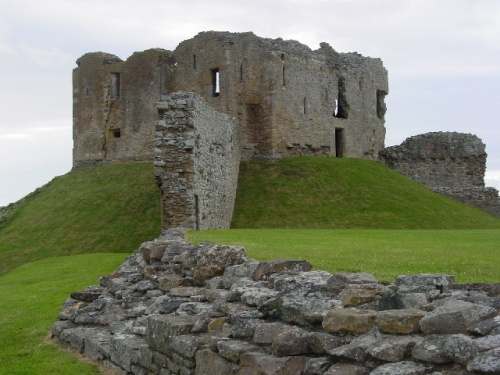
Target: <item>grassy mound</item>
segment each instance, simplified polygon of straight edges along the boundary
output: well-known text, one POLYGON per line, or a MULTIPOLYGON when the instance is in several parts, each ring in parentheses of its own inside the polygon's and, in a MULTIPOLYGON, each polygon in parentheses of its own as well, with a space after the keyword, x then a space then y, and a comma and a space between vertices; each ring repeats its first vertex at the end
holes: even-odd
POLYGON ((28 196, 23 204, 9 219, 0 230, 0 276, 21 265, 32 261, 55 256, 105 252, 110 253, 133 252, 141 242, 155 238, 160 233, 160 199, 158 190, 154 182, 151 163, 134 163, 91 168, 75 171, 54 179, 36 194, 28 196))
POLYGON ((423 186, 376 162, 359 159, 301 157, 282 160, 274 163, 256 162, 245 162, 241 164, 235 211, 232 224, 232 228, 362 228, 385 229, 451 229, 500 228, 500 219, 478 209, 467 206, 430 191, 423 186))

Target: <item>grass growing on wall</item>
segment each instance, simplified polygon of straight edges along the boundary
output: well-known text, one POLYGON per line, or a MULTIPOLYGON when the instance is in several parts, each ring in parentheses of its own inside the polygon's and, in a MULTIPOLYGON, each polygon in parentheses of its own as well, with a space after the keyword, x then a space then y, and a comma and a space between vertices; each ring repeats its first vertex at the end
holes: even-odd
POLYGON ((143 242, 157 237, 160 231, 160 201, 159 192, 154 181, 151 163, 133 163, 90 168, 72 172, 54 179, 36 194, 27 197, 23 206, 14 214, 0 231, 0 276, 16 267, 28 262, 49 257, 87 253, 112 252, 132 252, 143 242))
POLYGON ((19 374, 41 375, 58 374, 72 374, 87 375, 100 374, 95 365, 81 362, 74 356, 60 350, 54 346, 45 344, 44 339, 61 310, 61 305, 71 292, 83 289, 89 285, 97 285, 99 276, 109 274, 123 261, 127 254, 107 253, 51 258, 23 265, 0 278, 0 374, 10 375, 19 374))
POLYGON ((315 269, 327 270, 331 273, 348 272, 368 272, 374 274, 377 279, 394 282, 395 277, 402 274, 435 273, 455 274, 457 282, 500 282, 500 230, 361 230, 332 230, 324 229, 318 230, 278 229, 234 229, 232 230, 190 231, 187 236, 195 244, 206 240, 221 244, 240 245, 246 248, 248 256, 260 260, 270 260, 284 258, 300 260, 305 259, 311 262, 315 269))
POLYGON ((232 224, 232 228, 362 228, 385 229, 429 229, 446 228, 451 229, 500 228, 500 219, 478 209, 467 206, 430 191, 423 186, 376 162, 359 159, 301 157, 286 159, 276 162, 245 162, 241 164, 235 211, 232 224))

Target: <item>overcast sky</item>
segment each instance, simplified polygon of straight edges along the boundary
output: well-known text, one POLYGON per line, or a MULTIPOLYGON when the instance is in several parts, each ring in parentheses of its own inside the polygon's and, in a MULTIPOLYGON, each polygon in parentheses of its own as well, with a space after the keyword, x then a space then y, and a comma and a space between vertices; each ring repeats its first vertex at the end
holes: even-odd
POLYGON ((324 40, 340 53, 356 51, 366 56, 381 58, 389 73, 389 94, 386 98, 388 109, 386 117, 386 146, 400 144, 406 137, 432 131, 456 131, 476 134, 486 143, 488 156, 486 186, 500 187, 500 136, 498 108, 500 104, 500 0, 209 0, 0 0, 0 206, 13 202, 59 175, 67 173, 72 167, 72 111, 71 76, 77 58, 87 52, 100 51, 112 53, 125 59, 135 51, 156 47, 172 50, 182 41, 206 30, 241 32, 252 31, 261 37, 295 39, 316 50, 324 40))

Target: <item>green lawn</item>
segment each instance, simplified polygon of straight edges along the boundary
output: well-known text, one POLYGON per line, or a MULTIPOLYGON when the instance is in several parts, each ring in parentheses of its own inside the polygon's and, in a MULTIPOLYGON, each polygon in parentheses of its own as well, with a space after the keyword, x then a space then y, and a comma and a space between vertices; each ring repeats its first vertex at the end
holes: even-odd
MULTIPOLYGON (((220 231, 188 232, 193 241, 209 240, 223 244, 239 244, 245 246, 250 257, 263 260, 280 258, 307 259, 317 268, 333 272, 372 272, 380 280, 392 281, 398 274, 441 272, 456 275, 459 282, 475 282, 500 281, 500 219, 433 193, 377 163, 357 159, 295 158, 273 163, 248 162, 242 164, 233 227, 278 229, 239 229, 220 231), (317 228, 355 228, 351 229, 321 229, 317 228)), ((20 202, 0 211, 0 374, 98 374, 95 366, 82 363, 70 355, 42 342, 60 311, 61 305, 71 292, 97 283, 99 275, 107 275, 142 242, 156 238, 160 231, 160 196, 154 181, 151 162, 90 168, 71 172, 55 179, 20 202)))
POLYGON ((109 274, 123 261, 127 254, 104 254, 100 253, 65 257, 51 258, 24 265, 0 277, 0 375, 27 374, 31 375, 76 374, 99 374, 96 366, 81 362, 74 356, 60 350, 54 346, 45 344, 44 339, 61 310, 61 305, 71 292, 83 289, 89 285, 97 285, 99 276, 109 274))
POLYGON ((383 280, 393 282, 395 277, 402 274, 435 273, 444 273, 456 275, 457 282, 500 282, 500 230, 389 230, 321 229, 317 230, 285 229, 237 229, 231 230, 190 231, 187 236, 195 244, 206 240, 221 244, 240 245, 245 247, 249 256, 259 260, 268 260, 287 258, 310 261, 316 269, 326 270, 332 273, 347 272, 366 272, 373 273, 379 281, 383 280))
POLYGON ((300 229, 309 228, 418 229, 473 229, 500 228, 500 219, 478 209, 461 204, 456 201, 435 193, 377 162, 359 159, 298 157, 272 162, 243 162, 240 167, 240 173, 232 228, 291 228, 300 229))

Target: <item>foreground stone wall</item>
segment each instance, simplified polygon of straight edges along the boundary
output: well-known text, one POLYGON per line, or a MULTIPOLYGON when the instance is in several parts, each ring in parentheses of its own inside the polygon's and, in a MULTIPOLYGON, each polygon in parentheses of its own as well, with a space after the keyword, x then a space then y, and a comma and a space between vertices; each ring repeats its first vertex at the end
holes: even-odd
POLYGON ((500 374, 500 284, 456 285, 452 276, 442 274, 399 276, 394 284, 378 283, 370 273, 330 274, 324 271, 312 271, 308 261, 281 260, 260 262, 247 257, 243 248, 206 243, 196 246, 186 243, 180 230, 171 229, 158 239, 145 243, 112 275, 100 278, 99 285, 74 294, 65 302, 58 321, 52 327, 52 338, 60 345, 74 349, 117 374, 278 375, 292 374, 313 375, 364 375, 428 374, 439 375, 500 374))
POLYGON ((160 120, 156 122, 154 174, 162 196, 162 220, 164 228, 181 226, 190 229, 229 228, 233 211, 236 192, 240 158, 240 153, 237 122, 229 116, 216 111, 195 93, 174 93, 169 95, 162 96, 162 100, 157 105, 160 115, 160 120))
POLYGON ((486 188, 484 182, 487 155, 485 149, 485 145, 476 135, 452 132, 433 132, 407 138, 401 145, 384 148, 380 153, 382 163, 411 179, 424 185, 434 191, 500 216, 500 204, 498 200, 498 191, 493 188, 486 188))

